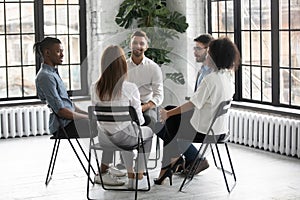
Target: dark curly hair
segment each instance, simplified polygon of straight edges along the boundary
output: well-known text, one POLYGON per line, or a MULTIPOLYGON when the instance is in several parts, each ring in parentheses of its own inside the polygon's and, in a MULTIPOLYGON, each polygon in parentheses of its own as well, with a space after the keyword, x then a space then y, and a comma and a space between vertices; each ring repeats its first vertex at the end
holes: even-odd
POLYGON ((209 46, 209 50, 208 52, 215 64, 218 69, 218 70, 223 69, 232 69, 237 70, 239 66, 240 62, 240 53, 236 45, 227 37, 221 37, 217 39, 212 41, 209 46))

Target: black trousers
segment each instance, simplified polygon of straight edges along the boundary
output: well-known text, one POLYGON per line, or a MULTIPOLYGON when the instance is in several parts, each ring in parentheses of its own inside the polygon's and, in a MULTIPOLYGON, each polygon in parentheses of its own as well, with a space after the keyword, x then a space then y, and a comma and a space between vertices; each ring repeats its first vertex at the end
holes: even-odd
MULTIPOLYGON (((191 124, 190 120, 193 114, 194 110, 192 110, 187 112, 169 117, 164 124, 158 123, 156 125, 155 133, 164 141, 163 156, 162 163, 162 167, 166 167, 171 163, 171 159, 178 157, 186 151, 193 142, 202 143, 207 135, 202 133, 197 132, 191 124)), ((224 134, 216 136, 216 140, 221 140, 226 136, 224 134)), ((176 106, 168 106, 164 109, 169 110, 176 106)))

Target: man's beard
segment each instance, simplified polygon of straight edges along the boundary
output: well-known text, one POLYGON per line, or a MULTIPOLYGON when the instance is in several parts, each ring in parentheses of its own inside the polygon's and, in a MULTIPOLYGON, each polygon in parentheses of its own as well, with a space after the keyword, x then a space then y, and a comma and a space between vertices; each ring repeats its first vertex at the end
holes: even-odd
POLYGON ((133 50, 132 54, 137 57, 138 57, 142 56, 144 52, 141 50, 133 50))

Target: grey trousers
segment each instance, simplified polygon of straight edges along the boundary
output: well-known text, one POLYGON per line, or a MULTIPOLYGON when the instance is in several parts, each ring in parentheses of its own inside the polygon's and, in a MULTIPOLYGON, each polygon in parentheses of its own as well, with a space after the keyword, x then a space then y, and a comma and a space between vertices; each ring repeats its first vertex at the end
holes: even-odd
MULTIPOLYGON (((128 148, 136 146, 138 142, 137 131, 137 127, 134 127, 130 125, 121 131, 117 132, 113 134, 106 133, 102 131, 99 134, 99 143, 103 145, 115 145, 120 148, 128 149, 128 148)), ((146 161, 147 162, 151 151, 152 143, 153 132, 150 128, 146 126, 142 126, 141 128, 142 134, 144 141, 144 147, 145 151, 146 161)), ((125 150, 121 152, 122 158, 124 159, 124 163, 126 167, 127 170, 131 170, 133 167, 134 152, 125 150)), ((112 151, 108 151, 104 150, 102 156, 102 163, 106 165, 107 165, 112 162, 113 157, 113 153, 112 151)), ((138 171, 142 171, 146 168, 145 167, 144 157, 142 149, 139 149, 138 161, 139 163, 138 171)))

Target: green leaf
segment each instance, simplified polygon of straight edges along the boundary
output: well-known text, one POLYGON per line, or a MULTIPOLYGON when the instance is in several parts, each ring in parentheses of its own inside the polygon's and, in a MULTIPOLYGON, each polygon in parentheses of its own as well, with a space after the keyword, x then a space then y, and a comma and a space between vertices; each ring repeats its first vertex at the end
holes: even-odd
POLYGON ((170 79, 171 80, 177 84, 179 84, 184 85, 185 83, 184 77, 182 73, 180 71, 179 73, 175 72, 176 73, 166 73, 166 79, 170 79))

